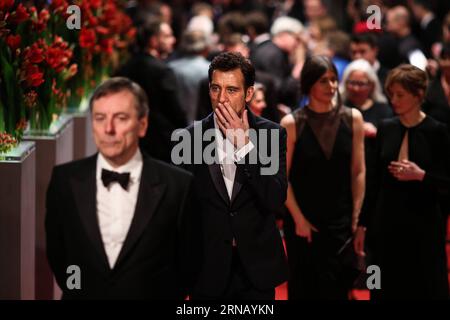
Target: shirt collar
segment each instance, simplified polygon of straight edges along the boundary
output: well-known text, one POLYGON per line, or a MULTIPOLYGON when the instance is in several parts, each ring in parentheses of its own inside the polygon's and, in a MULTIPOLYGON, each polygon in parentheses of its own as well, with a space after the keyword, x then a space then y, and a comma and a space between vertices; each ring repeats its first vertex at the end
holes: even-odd
POLYGON ((97 163, 97 179, 101 179, 101 170, 104 169, 117 172, 119 173, 128 172, 130 173, 130 181, 134 183, 135 182, 139 182, 142 170, 143 162, 143 157, 139 147, 132 158, 125 164, 121 166, 114 168, 110 165, 102 154, 98 152, 97 163))
POLYGON ((255 36, 254 43, 257 45, 269 40, 270 40, 270 35, 269 33, 266 33, 259 35, 256 37, 255 36))
POLYGON ((378 72, 378 71, 380 68, 380 62, 377 60, 375 60, 375 61, 372 67, 373 67, 374 71, 377 72, 378 72))
POLYGON ((433 13, 427 13, 422 19, 420 23, 422 28, 426 28, 429 23, 430 23, 432 19, 433 21, 434 15, 433 13))

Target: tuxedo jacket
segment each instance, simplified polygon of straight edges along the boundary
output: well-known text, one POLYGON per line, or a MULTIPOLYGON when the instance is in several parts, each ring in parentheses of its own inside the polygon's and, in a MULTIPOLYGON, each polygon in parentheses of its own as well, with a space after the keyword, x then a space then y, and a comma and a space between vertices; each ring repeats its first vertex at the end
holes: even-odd
POLYGON ((192 174, 153 159, 143 154, 143 167, 134 215, 127 235, 114 267, 110 268, 101 235, 96 212, 96 169, 97 155, 84 159, 55 167, 47 193, 47 209, 45 222, 48 260, 57 282, 63 292, 63 299, 183 299, 194 281, 195 266, 189 263, 195 255, 192 250, 197 246, 194 239, 195 216, 191 205, 192 174), (66 271, 69 265, 79 266, 81 273, 81 289, 68 289, 66 283, 69 276, 66 271))
POLYGON ((140 140, 140 146, 146 153, 155 158, 170 163, 170 144, 172 131, 179 128, 183 128, 187 125, 186 114, 183 110, 178 92, 179 88, 175 74, 171 68, 162 61, 148 54, 139 53, 132 56, 115 74, 115 76, 121 76, 129 78, 140 85, 147 95, 149 106, 149 126, 147 131, 145 137, 140 140))
POLYGON ((272 77, 276 94, 277 103, 282 103, 291 107, 296 107, 300 98, 299 93, 299 81, 291 76, 293 66, 291 64, 289 60, 289 55, 274 44, 270 39, 255 46, 251 52, 250 59, 258 72, 262 72, 268 74, 272 77))
MULTIPOLYGON (((279 169, 275 175, 261 175, 260 170, 263 166, 258 155, 258 163, 250 165, 249 160, 251 153, 259 152, 259 147, 264 141, 258 138, 258 142, 252 141, 256 147, 237 165, 231 200, 228 194, 219 164, 215 163, 209 165, 203 161, 199 164, 184 164, 184 167, 194 174, 194 186, 200 208, 203 243, 202 251, 203 255, 198 281, 194 288, 194 292, 199 295, 214 296, 220 296, 226 288, 231 270, 233 237, 236 241, 238 253, 249 279, 254 287, 261 290, 273 288, 285 281, 287 276, 287 264, 280 234, 275 221, 275 213, 283 209, 287 193, 286 164, 286 131, 275 123, 260 117, 256 117, 248 109, 248 118, 250 127, 256 129, 273 129, 280 133, 277 141, 279 148, 279 169)), ((195 123, 187 129, 190 134, 192 150, 195 144, 201 144, 203 151, 212 141, 198 141, 194 136, 195 126, 201 126, 202 132, 214 128, 214 119, 212 113, 200 122, 195 123)), ((269 154, 273 151, 268 145, 269 154)))

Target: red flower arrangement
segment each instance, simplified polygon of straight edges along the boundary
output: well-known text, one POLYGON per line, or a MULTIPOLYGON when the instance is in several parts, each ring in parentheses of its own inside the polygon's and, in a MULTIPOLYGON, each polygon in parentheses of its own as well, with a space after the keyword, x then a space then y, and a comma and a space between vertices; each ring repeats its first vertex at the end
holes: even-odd
POLYGON ((77 76, 70 81, 71 95, 70 105, 76 107, 82 105, 81 100, 85 97, 106 77, 110 74, 112 70, 118 66, 118 62, 126 59, 128 45, 134 40, 135 29, 133 28, 131 19, 125 13, 123 9, 123 3, 116 0, 80 0, 74 2, 81 8, 82 22, 81 29, 78 33, 78 38, 70 42, 81 50, 74 49, 74 58, 79 68, 79 72, 77 76))
POLYGON ((81 98, 89 94, 92 89, 117 66, 119 61, 126 59, 128 45, 133 41, 136 32, 129 17, 124 12, 124 2, 119 0, 52 0, 41 10, 10 0, 0 0, 0 131, 3 135, 2 143, 19 141, 28 119, 32 128, 39 129, 46 129, 54 118, 71 99, 70 106, 78 106, 81 98), (81 30, 68 30, 66 26, 68 15, 66 11, 69 3, 77 5, 81 8, 82 18, 81 30))
MULTIPOLYGON (((47 129, 50 125, 52 120, 61 112, 62 108, 67 101, 67 91, 64 83, 77 72, 77 66, 71 63, 73 52, 68 43, 54 33, 56 23, 51 19, 58 19, 58 17, 50 16, 48 9, 36 10, 35 6, 26 8, 23 4, 14 5, 14 1, 7 1, 0 2, 0 78, 0 133, 11 136, 11 139, 3 139, 0 149, 4 152, 20 140, 28 119, 32 129, 47 129), (49 22, 53 22, 51 28, 49 22)), ((66 15, 67 2, 63 0, 54 0, 49 7, 64 16, 66 15)))

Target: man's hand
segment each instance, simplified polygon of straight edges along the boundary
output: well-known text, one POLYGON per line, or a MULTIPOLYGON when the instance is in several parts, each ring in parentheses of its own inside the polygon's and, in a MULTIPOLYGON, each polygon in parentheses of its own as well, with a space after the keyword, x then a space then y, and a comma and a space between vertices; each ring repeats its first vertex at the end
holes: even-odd
POLYGON ((219 103, 215 109, 215 113, 217 117, 219 127, 222 132, 230 142, 232 142, 236 150, 240 149, 249 143, 249 128, 247 110, 243 110, 242 117, 239 117, 235 110, 231 106, 229 102, 219 103))

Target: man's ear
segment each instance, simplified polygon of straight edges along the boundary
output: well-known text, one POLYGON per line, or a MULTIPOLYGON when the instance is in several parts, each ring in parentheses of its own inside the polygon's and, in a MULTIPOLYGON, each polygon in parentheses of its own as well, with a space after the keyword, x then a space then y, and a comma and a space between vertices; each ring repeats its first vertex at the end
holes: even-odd
POLYGON ((148 116, 144 116, 138 120, 139 122, 139 137, 141 138, 145 137, 146 132, 148 127, 148 116))
POLYGON ((378 56, 379 52, 379 48, 377 47, 373 47, 373 49, 375 52, 376 58, 378 56))
POLYGON ((148 45, 150 49, 152 49, 157 48, 158 44, 158 39, 156 35, 152 36, 149 39, 148 45))
POLYGON ((252 100, 254 92, 254 86, 251 86, 247 88, 246 93, 245 101, 248 103, 252 100))

